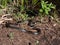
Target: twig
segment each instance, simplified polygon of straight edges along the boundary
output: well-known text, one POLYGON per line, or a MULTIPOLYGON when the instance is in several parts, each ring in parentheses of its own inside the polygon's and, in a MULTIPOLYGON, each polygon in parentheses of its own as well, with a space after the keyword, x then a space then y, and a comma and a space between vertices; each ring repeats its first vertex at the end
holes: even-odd
POLYGON ((3 14, 0 20, 0 24, 1 24, 5 21, 12 21, 14 19, 10 18, 7 18, 7 16, 12 16, 9 14, 5 14, 4 16, 3 14))

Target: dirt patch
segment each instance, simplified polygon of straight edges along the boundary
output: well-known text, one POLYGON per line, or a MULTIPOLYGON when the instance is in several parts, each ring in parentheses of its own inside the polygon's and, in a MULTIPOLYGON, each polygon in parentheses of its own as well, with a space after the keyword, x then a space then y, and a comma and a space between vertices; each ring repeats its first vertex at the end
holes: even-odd
MULTIPOLYGON (((52 22, 40 23, 40 22, 36 22, 33 26, 29 26, 28 24, 22 23, 18 25, 12 25, 15 26, 15 28, 11 28, 11 27, 2 27, 2 28, 0 28, 0 45, 60 45, 60 24, 57 23, 53 21, 52 22), (22 31, 21 28, 26 29, 22 31), (38 34, 34 34, 37 31, 38 34), (16 28, 16 26, 18 27, 20 27, 20 28, 16 28), (26 31, 26 30, 28 30, 26 31)), ((1 26, 0 27, 1 27, 1 26)))

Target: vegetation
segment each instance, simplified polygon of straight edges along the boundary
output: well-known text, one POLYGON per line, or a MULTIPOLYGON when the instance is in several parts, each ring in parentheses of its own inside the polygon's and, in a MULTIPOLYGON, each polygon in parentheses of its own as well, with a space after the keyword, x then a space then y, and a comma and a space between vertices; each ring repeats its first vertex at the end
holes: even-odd
POLYGON ((55 9, 55 4, 54 6, 51 2, 50 5, 47 0, 46 2, 43 0, 41 0, 41 9, 39 10, 41 13, 45 13, 47 16, 51 10, 51 9, 55 9))
MULTIPOLYGON (((40 0, 0 0, 0 9, 6 9, 6 12, 7 14, 9 13, 10 14, 14 15, 14 16, 18 21, 20 19, 23 21, 27 20, 29 16, 31 16, 32 15, 32 17, 37 15, 39 16, 40 15, 40 16, 44 14, 49 15, 50 12, 51 12, 51 9, 55 9, 56 6, 52 4, 52 2, 50 3, 48 1, 42 0, 40 1, 40 0), (40 14, 42 14, 40 15, 40 14)), ((0 11, 1 12, 1 11, 0 11)))
POLYGON ((12 32, 11 32, 7 35, 10 39, 14 39, 14 36, 12 32))

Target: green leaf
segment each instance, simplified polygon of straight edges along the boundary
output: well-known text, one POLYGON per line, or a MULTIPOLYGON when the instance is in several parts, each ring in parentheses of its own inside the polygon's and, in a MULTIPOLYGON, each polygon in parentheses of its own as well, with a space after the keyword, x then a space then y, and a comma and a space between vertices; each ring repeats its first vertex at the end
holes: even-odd
POLYGON ((41 5, 44 10, 44 1, 41 1, 41 5))
POLYGON ((48 11, 52 11, 51 10, 48 6, 47 9, 48 11))
POLYGON ((45 8, 45 13, 48 14, 49 14, 48 10, 46 9, 45 8))
POLYGON ((54 9, 55 9, 55 6, 50 7, 54 9))
POLYGON ((44 2, 47 4, 48 2, 49 1, 44 2))
POLYGON ((39 0, 32 0, 32 5, 35 5, 38 1, 39 0))
POLYGON ((45 2, 44 0, 41 0, 41 9, 39 11, 42 13, 49 14, 49 12, 51 11, 51 7, 53 9, 55 9, 55 7, 52 3, 48 3, 48 1, 45 2), (44 12, 43 13, 43 11, 44 11, 44 12))
POLYGON ((21 11, 24 11, 25 8, 22 4, 21 7, 21 11))
POLYGON ((43 12, 43 9, 38 10, 41 12, 43 12))

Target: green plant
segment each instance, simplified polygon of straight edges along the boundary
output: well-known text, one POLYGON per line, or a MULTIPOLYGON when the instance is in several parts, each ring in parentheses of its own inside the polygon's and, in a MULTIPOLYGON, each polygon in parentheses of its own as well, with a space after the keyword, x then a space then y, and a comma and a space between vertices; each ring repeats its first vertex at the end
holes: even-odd
MULTIPOLYGON (((36 13, 36 12, 40 12, 42 15, 44 12, 45 14, 49 14, 49 12, 51 11, 51 9, 54 9, 56 7, 52 3, 48 3, 48 1, 45 2, 44 0, 41 0, 41 3, 40 0, 0 0, 0 7, 2 7, 2 8, 6 8, 7 11, 7 13, 12 14, 13 15, 14 14, 14 16, 16 18, 16 20, 22 19, 22 21, 24 21, 27 20, 28 16, 32 15, 35 16, 38 15, 39 13, 36 13), (41 4, 41 8, 40 8, 40 4, 41 4), (7 7, 7 8, 6 7, 7 7)), ((41 17, 41 16, 40 16, 41 17)))
POLYGON ((21 9, 26 9, 24 10, 27 14, 27 12, 31 12, 30 15, 32 13, 36 15, 36 13, 34 13, 38 10, 34 8, 37 8, 37 5, 41 4, 40 3, 40 1, 36 0, 23 0, 25 1, 21 1, 25 3, 23 3, 24 7, 23 5, 21 9))
POLYGON ((27 14, 21 14, 20 12, 20 17, 22 20, 23 21, 27 20, 28 16, 27 14))
POLYGON ((18 20, 22 21, 26 21, 28 19, 28 15, 26 13, 22 14, 23 13, 17 13, 19 14, 15 15, 15 18, 18 20))
POLYGON ((12 3, 12 0, 0 0, 0 5, 2 8, 6 8, 8 4, 8 3, 12 3))
POLYGON ((7 0, 0 0, 1 7, 4 8, 7 6, 7 0))
POLYGON ((14 36, 12 32, 10 33, 8 34, 10 35, 8 35, 10 39, 14 39, 14 36))
POLYGON ((21 12, 23 12, 25 8, 24 6, 25 0, 21 0, 21 6, 20 4, 21 12))
MULTIPOLYGON (((31 12, 34 13, 36 15, 36 13, 34 11, 37 11, 35 9, 37 5, 39 5, 40 2, 38 2, 37 0, 20 0, 21 2, 20 2, 21 4, 19 4, 20 13, 17 14, 18 16, 15 17, 18 19, 19 18, 23 20, 27 20, 29 14, 28 13, 31 12), (32 6, 34 6, 32 7, 32 6), (30 2, 31 2, 31 3, 30 2), (27 13, 28 12, 28 13, 27 13), (27 14, 26 13, 27 13, 27 14), (28 14, 28 15, 27 15, 28 14)), ((30 13, 31 14, 31 13, 30 13)))
POLYGON ((55 5, 51 4, 53 3, 48 3, 48 1, 41 0, 41 7, 40 11, 39 9, 40 13, 44 13, 48 15, 51 10, 51 9, 55 9, 55 5))
POLYGON ((32 0, 32 7, 33 5, 32 9, 34 9, 38 8, 39 10, 40 4, 41 1, 39 0, 32 0))

